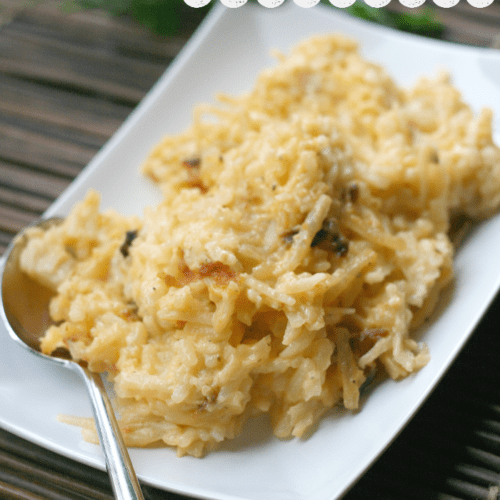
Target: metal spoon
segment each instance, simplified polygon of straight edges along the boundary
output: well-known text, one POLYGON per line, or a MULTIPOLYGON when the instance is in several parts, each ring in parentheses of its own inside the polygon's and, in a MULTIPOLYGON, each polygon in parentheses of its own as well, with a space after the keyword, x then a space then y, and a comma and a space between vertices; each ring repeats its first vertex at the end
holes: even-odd
MULTIPOLYGON (((48 313, 48 304, 52 294, 50 290, 37 283, 23 272, 19 267, 19 258, 27 240, 25 234, 21 232, 7 248, 2 275, 0 309, 0 315, 11 337, 18 343, 39 357, 55 362, 78 373, 85 381, 92 406, 99 438, 104 454, 115 497, 120 500, 140 500, 144 499, 127 450, 120 432, 115 416, 100 375, 92 372, 83 365, 71 360, 68 351, 59 349, 50 356, 41 353, 39 341, 50 321, 48 313)), ((45 230, 53 225, 60 223, 63 219, 57 217, 44 220, 35 225, 45 230)))

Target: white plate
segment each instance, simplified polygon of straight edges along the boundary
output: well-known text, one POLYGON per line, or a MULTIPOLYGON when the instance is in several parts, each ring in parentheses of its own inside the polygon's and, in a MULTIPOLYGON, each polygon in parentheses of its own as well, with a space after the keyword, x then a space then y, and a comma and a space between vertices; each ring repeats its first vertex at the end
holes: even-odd
MULTIPOLYGON (((138 108, 91 163, 48 212, 64 214, 91 186, 102 191, 104 207, 113 207, 125 213, 142 213, 143 207, 159 200, 158 192, 138 174, 138 166, 149 150, 165 133, 179 132, 190 122, 192 105, 212 99, 216 91, 238 93, 250 87, 259 70, 273 63, 269 55, 270 48, 288 49, 290 45, 309 35, 322 32, 340 32, 359 39, 366 58, 383 63, 399 83, 410 84, 421 74, 434 74, 439 67, 448 67, 467 101, 476 109, 486 105, 493 106, 498 121, 500 114, 500 56, 494 50, 469 48, 402 34, 348 17, 344 13, 318 6, 308 9, 297 8, 290 0, 274 11, 254 4, 232 10, 217 6, 180 55, 138 108)), ((401 382, 387 382, 376 388, 365 401, 362 411, 357 414, 331 412, 321 423, 316 433, 306 440, 281 441, 274 439, 264 419, 250 422, 242 436, 201 460, 188 457, 178 459, 171 449, 131 449, 131 455, 139 476, 145 483, 191 496, 223 500, 326 500, 340 497, 395 437, 416 411, 439 380, 469 336, 500 285, 500 218, 496 217, 478 227, 461 248, 456 258, 457 278, 444 307, 421 336, 429 345, 433 359, 420 373, 401 382)), ((33 357, 8 339, 6 331, 0 326, 0 425, 10 431, 66 456, 102 469, 104 465, 100 448, 83 442, 78 429, 58 423, 55 416, 60 413, 90 416, 91 412, 83 386, 72 373, 33 357)))

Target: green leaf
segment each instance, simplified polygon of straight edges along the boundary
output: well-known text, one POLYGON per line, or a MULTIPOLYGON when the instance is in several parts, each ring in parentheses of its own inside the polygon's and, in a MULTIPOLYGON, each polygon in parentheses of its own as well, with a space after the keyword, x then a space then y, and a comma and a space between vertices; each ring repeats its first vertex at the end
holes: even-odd
POLYGON ((162 35, 175 35, 183 33, 188 33, 196 28, 205 16, 211 7, 211 3, 204 7, 200 8, 193 8, 189 6, 182 0, 70 0, 66 0, 66 7, 69 3, 73 2, 76 8, 87 9, 100 9, 114 16, 129 16, 155 33, 162 35))
POLYGON ((395 27, 403 31, 435 38, 440 38, 444 31, 444 25, 437 20, 434 11, 427 7, 421 11, 410 14, 402 13, 394 16, 395 27))
POLYGON ((437 20, 434 11, 429 7, 409 13, 404 12, 400 13, 390 11, 383 8, 374 8, 367 5, 360 0, 358 0, 353 5, 343 10, 354 16, 403 31, 425 36, 436 38, 440 38, 444 31, 444 25, 437 20))
POLYGON ((371 7, 367 5, 363 2, 358 0, 351 6, 342 10, 356 17, 366 20, 392 27, 396 27, 393 20, 392 16, 386 11, 382 9, 378 8, 371 7))
MULTIPOLYGON (((72 3, 76 8, 91 9, 100 9, 115 16, 126 15, 130 16, 153 32, 163 35, 173 35, 194 30, 217 0, 212 0, 207 6, 200 8, 189 7, 183 0, 63 0, 67 10, 72 3)), ((440 38, 444 30, 444 26, 435 18, 434 11, 428 7, 411 13, 397 13, 381 8, 370 7, 361 0, 357 0, 353 5, 342 10, 356 17, 403 31, 436 38, 440 38)), ((327 0, 321 0, 322 3, 333 8, 332 4, 327 0)), ((258 0, 249 0, 255 2, 258 0)))

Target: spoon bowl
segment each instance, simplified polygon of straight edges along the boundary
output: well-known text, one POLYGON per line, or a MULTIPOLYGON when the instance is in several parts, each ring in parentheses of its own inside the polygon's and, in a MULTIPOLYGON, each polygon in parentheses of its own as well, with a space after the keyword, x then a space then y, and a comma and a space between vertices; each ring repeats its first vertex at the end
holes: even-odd
MULTIPOLYGON (((54 293, 23 272, 19 264, 20 256, 27 243, 27 237, 25 231, 17 235, 7 249, 1 274, 1 286, 0 315, 10 336, 14 341, 33 354, 77 372, 85 383, 91 403, 95 419, 98 436, 104 453, 106 465, 115 497, 119 500, 143 500, 142 492, 125 445, 110 401, 100 375, 89 370, 84 363, 79 363, 71 359, 69 351, 65 349, 58 349, 49 356, 40 351, 40 340, 51 323, 49 312, 49 303, 54 293)), ((65 220, 59 216, 37 222, 36 226, 45 230, 65 220)))

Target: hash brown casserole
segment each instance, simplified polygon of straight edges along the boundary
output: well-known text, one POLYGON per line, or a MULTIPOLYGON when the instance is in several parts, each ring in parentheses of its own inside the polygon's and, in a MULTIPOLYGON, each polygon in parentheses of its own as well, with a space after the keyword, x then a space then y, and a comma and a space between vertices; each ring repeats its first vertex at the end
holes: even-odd
MULTIPOLYGON (((98 193, 92 191, 74 208, 64 223, 45 232, 32 228, 21 261, 24 270, 56 292, 49 309, 54 322, 41 342, 47 353, 66 346, 74 359, 86 361, 91 370, 108 373, 116 392, 122 432, 128 446, 146 446, 162 442, 177 449, 178 454, 200 456, 239 433, 247 417, 268 412, 276 437, 303 436, 326 410, 339 403, 352 410, 359 408, 360 389, 371 370, 383 371, 396 380, 420 370, 429 361, 429 350, 410 335, 431 314, 441 291, 453 279, 453 246, 448 235, 451 222, 459 216, 474 219, 492 215, 500 203, 500 151, 493 143, 489 109, 474 115, 445 74, 419 80, 410 90, 399 88, 383 69, 360 56, 356 42, 337 35, 314 37, 299 44, 287 55, 277 54, 277 65, 262 72, 251 91, 238 97, 221 96, 217 105, 198 105, 190 128, 179 135, 164 138, 141 167, 163 192, 163 201, 140 217, 125 217, 113 211, 100 211, 98 193)), ((88 439, 97 439, 91 426, 80 420, 88 439)))

